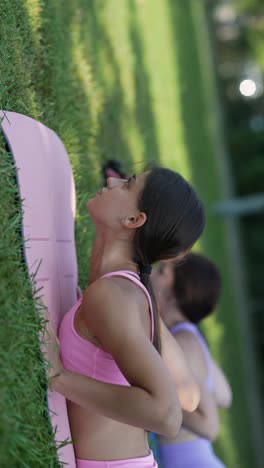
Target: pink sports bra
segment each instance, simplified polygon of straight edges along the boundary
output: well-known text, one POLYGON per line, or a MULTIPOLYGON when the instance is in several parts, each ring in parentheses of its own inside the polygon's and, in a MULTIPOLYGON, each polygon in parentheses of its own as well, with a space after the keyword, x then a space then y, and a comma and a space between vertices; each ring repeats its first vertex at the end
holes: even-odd
MULTIPOLYGON (((74 306, 66 313, 61 322, 59 329, 60 353, 63 364, 68 369, 104 382, 128 386, 130 385, 121 372, 111 354, 99 348, 94 344, 78 334, 74 327, 74 317, 82 301, 81 297, 74 306)), ((149 294, 147 290, 140 280, 139 276, 135 272, 121 270, 109 273, 99 279, 117 276, 127 278, 133 282, 143 290, 148 300, 151 318, 151 340, 153 343, 154 329, 154 322, 152 302, 149 294)))

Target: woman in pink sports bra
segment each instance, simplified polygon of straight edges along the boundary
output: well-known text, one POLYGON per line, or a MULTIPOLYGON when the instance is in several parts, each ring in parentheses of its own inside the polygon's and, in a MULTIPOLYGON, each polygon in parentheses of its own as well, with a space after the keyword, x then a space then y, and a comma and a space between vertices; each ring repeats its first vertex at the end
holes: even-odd
POLYGON ((223 464, 214 454, 211 443, 216 438, 218 431, 218 406, 227 407, 231 404, 232 394, 229 384, 223 373, 211 357, 207 344, 197 326, 199 322, 213 312, 220 293, 221 281, 219 273, 215 265, 204 256, 196 254, 190 254, 180 266, 172 262, 161 263, 160 268, 153 273, 152 278, 154 289, 159 299, 162 317, 173 335, 182 348, 187 361, 200 388, 201 399, 197 410, 191 414, 184 412, 182 427, 175 438, 159 437, 160 447, 160 456, 163 468, 224 468, 223 464))
POLYGON ((83 296, 63 318, 59 331, 60 355, 50 346, 46 356, 53 368, 49 372, 51 388, 67 397, 68 414, 78 468, 97 467, 153 467, 157 466, 148 445, 147 431, 153 431, 168 437, 177 435, 181 422, 181 406, 193 411, 199 402, 199 392, 188 371, 181 351, 161 321, 162 343, 159 332, 159 320, 149 278, 152 264, 163 259, 180 258, 188 251, 201 234, 204 226, 204 210, 193 189, 179 174, 164 168, 155 168, 127 180, 108 178, 107 185, 88 202, 87 208, 96 228, 96 235, 92 251, 89 283, 83 296), (173 368, 168 359, 165 363, 160 354, 161 346, 166 356, 173 356, 173 368))

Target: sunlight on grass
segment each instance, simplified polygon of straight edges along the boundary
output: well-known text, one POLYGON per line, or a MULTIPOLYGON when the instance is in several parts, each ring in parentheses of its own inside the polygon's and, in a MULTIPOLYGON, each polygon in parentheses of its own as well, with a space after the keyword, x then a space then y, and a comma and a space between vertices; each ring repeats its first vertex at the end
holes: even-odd
POLYGON ((137 100, 135 77, 134 72, 137 66, 137 58, 132 46, 130 39, 129 30, 130 19, 128 2, 123 2, 119 4, 119 14, 116 16, 116 2, 112 1, 108 1, 105 5, 102 19, 110 41, 116 61, 119 67, 120 77, 120 84, 122 91, 125 115, 122 121, 122 131, 128 143, 132 159, 132 162, 128 165, 121 154, 119 158, 128 169, 129 173, 133 171, 133 162, 135 165, 134 169, 137 173, 145 167, 144 154, 144 136, 140 130, 135 119, 137 100))
POLYGON ((145 62, 148 69, 150 80, 150 89, 152 100, 153 111, 155 118, 160 154, 160 159, 163 164, 172 168, 182 173, 187 179, 191 180, 191 171, 184 141, 179 96, 183 83, 179 83, 179 78, 174 66, 172 56, 174 52, 168 18, 169 13, 166 3, 158 0, 154 0, 149 9, 149 2, 139 2, 137 16, 138 25, 144 42, 144 50, 145 62))
MULTIPOLYGON (((84 95, 87 101, 82 104, 87 105, 87 114, 90 117, 86 119, 87 129, 87 138, 98 134, 99 125, 99 121, 98 117, 102 111, 103 102, 103 98, 102 94, 97 86, 93 76, 91 67, 86 53, 84 49, 84 45, 81 37, 80 20, 81 11, 77 11, 74 20, 71 25, 72 51, 71 49, 72 61, 72 65, 76 71, 76 76, 77 76, 84 95)), ((89 172, 98 174, 100 169, 100 160, 95 157, 91 158, 89 172)), ((74 166, 76 174, 78 172, 78 159, 80 163, 82 159, 81 154, 78 154, 79 158, 76 157, 74 166)))
POLYGON ((40 0, 25 0, 24 4, 28 15, 28 19, 30 24, 32 33, 32 37, 35 42, 39 43, 40 39, 40 35, 41 19, 41 15, 43 7, 43 2, 40 0))

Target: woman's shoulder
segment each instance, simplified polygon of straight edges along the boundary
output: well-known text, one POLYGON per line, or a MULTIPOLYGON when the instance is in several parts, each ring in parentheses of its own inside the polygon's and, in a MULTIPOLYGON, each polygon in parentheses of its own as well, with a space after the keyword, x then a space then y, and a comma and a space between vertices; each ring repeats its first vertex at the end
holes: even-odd
POLYGON ((84 335, 90 341, 100 348, 105 349, 102 342, 102 336, 106 329, 110 334, 113 327, 117 332, 125 317, 127 309, 124 305, 126 303, 126 292, 113 278, 107 278, 94 281, 85 290, 82 297, 77 302, 72 309, 76 309, 77 313, 74 318, 75 326, 79 331, 79 335, 84 335))
POLYGON ((186 352, 193 352, 197 351, 201 348, 201 344, 199 339, 197 335, 191 327, 189 328, 185 328, 179 329, 175 335, 174 336, 177 342, 183 347, 186 352))
POLYGON ((98 279, 88 286, 83 295, 83 303, 89 305, 95 304, 100 305, 114 304, 117 303, 120 305, 125 303, 128 306, 133 306, 147 304, 146 296, 142 290, 134 282, 127 278, 119 276, 112 276, 110 277, 98 279))
POLYGON ((111 277, 107 278, 98 279, 88 286, 83 295, 82 306, 83 315, 88 317, 90 321, 95 321, 102 320, 104 321, 117 319, 121 320, 125 317, 130 320, 132 316, 141 314, 142 309, 148 309, 148 302, 144 292, 131 281, 125 278, 119 277, 111 277))
POLYGON ((196 353, 204 355, 204 349, 206 346, 208 353, 209 350, 204 339, 201 334, 197 327, 193 324, 187 323, 188 326, 179 329, 176 334, 174 334, 175 338, 179 343, 187 352, 192 353, 198 352, 196 353))
MULTIPOLYGON (((85 325, 100 341, 108 352, 111 352, 111 343, 123 341, 123 337, 136 336, 140 335, 141 330, 144 334, 144 329, 149 330, 149 323, 144 324, 141 317, 145 315, 142 311, 141 299, 138 299, 138 293, 134 288, 133 293, 131 287, 136 285, 126 285, 121 282, 125 281, 121 278, 104 278, 96 281, 89 286, 84 293, 82 304, 82 319, 85 325)), ((144 298, 146 306, 147 308, 147 299, 144 298)))

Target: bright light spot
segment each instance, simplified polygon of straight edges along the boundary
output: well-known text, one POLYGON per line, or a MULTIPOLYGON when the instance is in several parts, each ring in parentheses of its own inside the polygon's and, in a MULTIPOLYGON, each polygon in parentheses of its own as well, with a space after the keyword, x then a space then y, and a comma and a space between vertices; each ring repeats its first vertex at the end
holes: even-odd
POLYGON ((246 79, 241 82, 239 88, 240 92, 243 96, 250 97, 254 95, 256 93, 257 89, 256 83, 252 80, 250 79, 246 79))
POLYGON ((235 11, 233 7, 230 5, 219 5, 219 6, 215 8, 214 15, 215 17, 219 22, 226 23, 234 22, 235 21, 237 16, 235 11))

